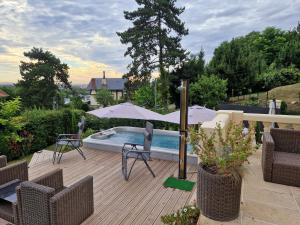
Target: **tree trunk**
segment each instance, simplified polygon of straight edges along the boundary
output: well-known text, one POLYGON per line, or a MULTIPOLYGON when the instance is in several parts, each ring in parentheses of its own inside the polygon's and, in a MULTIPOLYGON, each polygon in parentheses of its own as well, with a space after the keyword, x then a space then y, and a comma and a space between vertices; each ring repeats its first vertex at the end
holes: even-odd
POLYGON ((168 97, 169 91, 168 77, 164 69, 163 54, 163 42, 161 32, 162 29, 161 20, 162 15, 159 13, 158 23, 159 27, 159 35, 158 39, 159 43, 159 64, 160 80, 161 85, 160 88, 162 104, 165 109, 169 108, 168 107, 168 101, 169 95, 168 97))

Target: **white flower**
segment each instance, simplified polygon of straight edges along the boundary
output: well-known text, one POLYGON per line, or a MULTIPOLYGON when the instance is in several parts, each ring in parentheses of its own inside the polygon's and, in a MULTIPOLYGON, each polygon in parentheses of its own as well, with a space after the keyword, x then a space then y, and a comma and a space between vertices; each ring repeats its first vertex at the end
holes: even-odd
POLYGON ((177 213, 174 213, 174 217, 177 217, 177 213))
POLYGON ((187 208, 185 208, 184 207, 183 212, 187 212, 187 208))
POLYGON ((191 209, 195 209, 195 207, 193 206, 191 206, 191 209))

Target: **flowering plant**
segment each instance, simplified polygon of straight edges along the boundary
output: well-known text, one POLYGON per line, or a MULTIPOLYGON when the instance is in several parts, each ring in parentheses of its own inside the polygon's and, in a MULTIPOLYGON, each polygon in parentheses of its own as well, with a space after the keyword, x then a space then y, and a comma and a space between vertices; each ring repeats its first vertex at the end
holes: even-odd
POLYGON ((169 225, 196 225, 199 217, 200 215, 200 209, 193 205, 188 205, 190 206, 186 206, 174 213, 166 215, 161 217, 161 220, 164 224, 169 225))

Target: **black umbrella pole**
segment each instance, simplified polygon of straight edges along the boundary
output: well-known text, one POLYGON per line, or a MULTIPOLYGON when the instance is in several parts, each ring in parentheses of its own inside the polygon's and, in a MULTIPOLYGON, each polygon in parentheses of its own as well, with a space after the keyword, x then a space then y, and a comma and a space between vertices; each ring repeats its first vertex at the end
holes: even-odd
POLYGON ((188 95, 189 81, 187 80, 182 80, 182 84, 180 94, 180 130, 179 151, 179 169, 178 178, 181 179, 186 179, 187 175, 187 144, 188 124, 188 95))

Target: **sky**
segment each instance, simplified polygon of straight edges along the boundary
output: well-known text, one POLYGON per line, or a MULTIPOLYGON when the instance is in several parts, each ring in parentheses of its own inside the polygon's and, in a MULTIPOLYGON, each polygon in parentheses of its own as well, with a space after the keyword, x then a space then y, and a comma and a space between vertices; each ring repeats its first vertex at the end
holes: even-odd
MULTIPOLYGON (((73 84, 87 84, 91 77, 101 77, 104 69, 108 77, 121 77, 127 70, 127 66, 130 62, 130 58, 123 56, 127 47, 121 44, 116 32, 125 30, 132 25, 124 19, 123 10, 134 10, 137 6, 134 0, 32 0, 0 0, 0 82, 17 82, 20 78, 19 69, 20 61, 25 59, 22 52, 28 51, 33 47, 40 47, 52 52, 70 67, 70 79, 73 84)), ((197 53, 203 48, 207 62, 212 57, 214 49, 222 42, 248 33, 254 30, 259 32, 268 26, 273 26, 287 30, 294 28, 300 20, 300 0, 181 0, 177 0, 177 6, 185 6, 185 12, 180 16, 189 30, 189 35, 183 38, 182 43, 183 47, 192 53, 197 53)))

